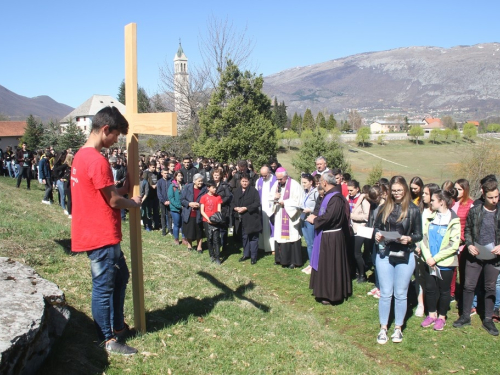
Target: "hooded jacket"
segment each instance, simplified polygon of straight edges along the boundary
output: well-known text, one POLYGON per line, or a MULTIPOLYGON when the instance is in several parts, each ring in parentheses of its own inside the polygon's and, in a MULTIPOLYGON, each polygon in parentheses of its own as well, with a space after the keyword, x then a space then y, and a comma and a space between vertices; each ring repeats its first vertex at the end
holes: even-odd
MULTIPOLYGON (((451 218, 448 224, 438 252, 433 258, 438 266, 443 267, 454 267, 458 266, 458 259, 457 255, 460 244, 460 239, 461 229, 460 220, 457 214, 453 210, 449 210, 451 214, 451 218)), ((436 216, 438 212, 434 212, 425 220, 423 228, 423 239, 421 243, 422 257, 425 261, 432 257, 429 242, 429 227, 436 216)))

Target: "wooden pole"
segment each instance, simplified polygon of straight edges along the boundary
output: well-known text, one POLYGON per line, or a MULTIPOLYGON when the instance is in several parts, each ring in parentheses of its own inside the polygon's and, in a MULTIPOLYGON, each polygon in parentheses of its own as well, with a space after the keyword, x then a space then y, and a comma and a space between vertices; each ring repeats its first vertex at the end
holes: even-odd
MULTIPOLYGON (((145 333, 146 329, 143 276, 143 266, 142 245, 141 220, 140 210, 134 209, 129 212, 132 281, 132 287, 134 311, 134 326, 140 332, 145 333)), ((131 23, 125 26, 125 89, 126 111, 127 117, 137 114, 137 27, 135 23, 131 23)), ((138 137, 132 128, 127 136, 127 144, 128 160, 127 167, 131 183, 133 187, 132 192, 133 196, 139 196, 139 168, 138 164, 139 160, 138 137)))

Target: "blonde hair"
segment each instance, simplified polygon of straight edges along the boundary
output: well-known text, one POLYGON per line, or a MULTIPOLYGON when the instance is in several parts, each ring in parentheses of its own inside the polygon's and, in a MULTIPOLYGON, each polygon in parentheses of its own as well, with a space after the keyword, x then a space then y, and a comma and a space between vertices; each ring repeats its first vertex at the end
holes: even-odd
POLYGON ((66 156, 64 163, 65 164, 66 164, 71 167, 72 166, 73 156, 74 158, 73 154, 69 153, 66 156))

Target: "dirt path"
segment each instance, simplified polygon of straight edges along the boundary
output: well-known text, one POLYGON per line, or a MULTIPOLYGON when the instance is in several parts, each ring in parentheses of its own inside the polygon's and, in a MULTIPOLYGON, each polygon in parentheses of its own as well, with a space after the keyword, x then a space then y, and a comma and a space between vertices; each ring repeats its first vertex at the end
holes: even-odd
POLYGON ((352 147, 349 148, 352 149, 363 152, 370 155, 385 161, 391 163, 407 168, 409 167, 404 165, 403 165, 393 161, 386 159, 374 154, 364 150, 358 148, 352 147))

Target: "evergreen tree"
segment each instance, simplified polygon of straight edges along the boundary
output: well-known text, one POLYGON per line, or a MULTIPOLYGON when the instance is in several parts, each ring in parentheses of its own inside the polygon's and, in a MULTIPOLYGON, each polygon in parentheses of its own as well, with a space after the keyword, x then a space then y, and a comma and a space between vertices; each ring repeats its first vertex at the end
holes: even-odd
POLYGON ((315 123, 316 125, 316 127, 318 127, 322 129, 326 129, 327 127, 326 119, 325 118, 323 113, 322 112, 318 112, 315 123))
POLYGON ((311 110, 309 108, 305 111, 302 123, 302 130, 308 129, 313 130, 315 129, 315 121, 312 114, 311 110))
POLYGON ((311 172, 315 170, 315 159, 320 155, 324 156, 326 159, 330 169, 338 167, 344 172, 350 173, 350 165, 344 155, 343 147, 338 137, 332 137, 330 140, 326 135, 326 131, 322 129, 316 129, 313 133, 313 137, 306 137, 303 141, 302 146, 296 156, 292 161, 293 166, 300 172, 311 172))
POLYGON ((262 76, 257 76, 248 71, 242 72, 232 61, 228 61, 226 69, 222 71, 218 87, 212 93, 209 105, 200 111, 200 117, 201 135, 193 146, 193 150, 196 154, 222 161, 229 161, 241 159, 251 159, 256 166, 260 166, 268 161, 270 157, 275 157, 278 147, 276 135, 276 129, 273 125, 272 120, 271 100, 262 92, 263 80, 262 76))
POLYGON ((291 130, 295 131, 296 132, 300 135, 302 130, 302 120, 300 116, 295 111, 291 124, 291 130))
POLYGON ((330 114, 328 120, 326 128, 329 130, 332 130, 336 128, 337 124, 337 123, 336 119, 335 119, 333 114, 330 114))
POLYGON ((283 100, 281 104, 279 107, 279 124, 281 128, 283 128, 287 127, 289 121, 288 119, 285 102, 283 100))
POLYGON ((76 124, 71 117, 69 123, 65 128, 59 140, 59 147, 62 151, 71 148, 74 153, 85 143, 87 137, 82 129, 76 125, 76 124))
POLYGON ((280 126, 279 106, 277 99, 277 97, 274 97, 274 100, 272 110, 273 115, 272 118, 273 123, 277 129, 282 129, 280 126))
POLYGON ((61 134, 61 129, 59 124, 57 121, 51 120, 48 124, 44 126, 43 133, 41 141, 41 147, 47 147, 52 146, 55 148, 57 148, 61 134))
MULTIPOLYGON (((137 94, 137 99, 138 113, 152 113, 152 107, 148 96, 143 88, 138 85, 137 94)), ((124 79, 120 85, 117 100, 122 104, 126 105, 125 94, 125 84, 124 79)))
POLYGON ((43 132, 43 125, 36 120, 33 115, 29 115, 27 119, 27 125, 24 134, 21 139, 21 143, 26 142, 30 150, 34 150, 40 148, 43 132))

